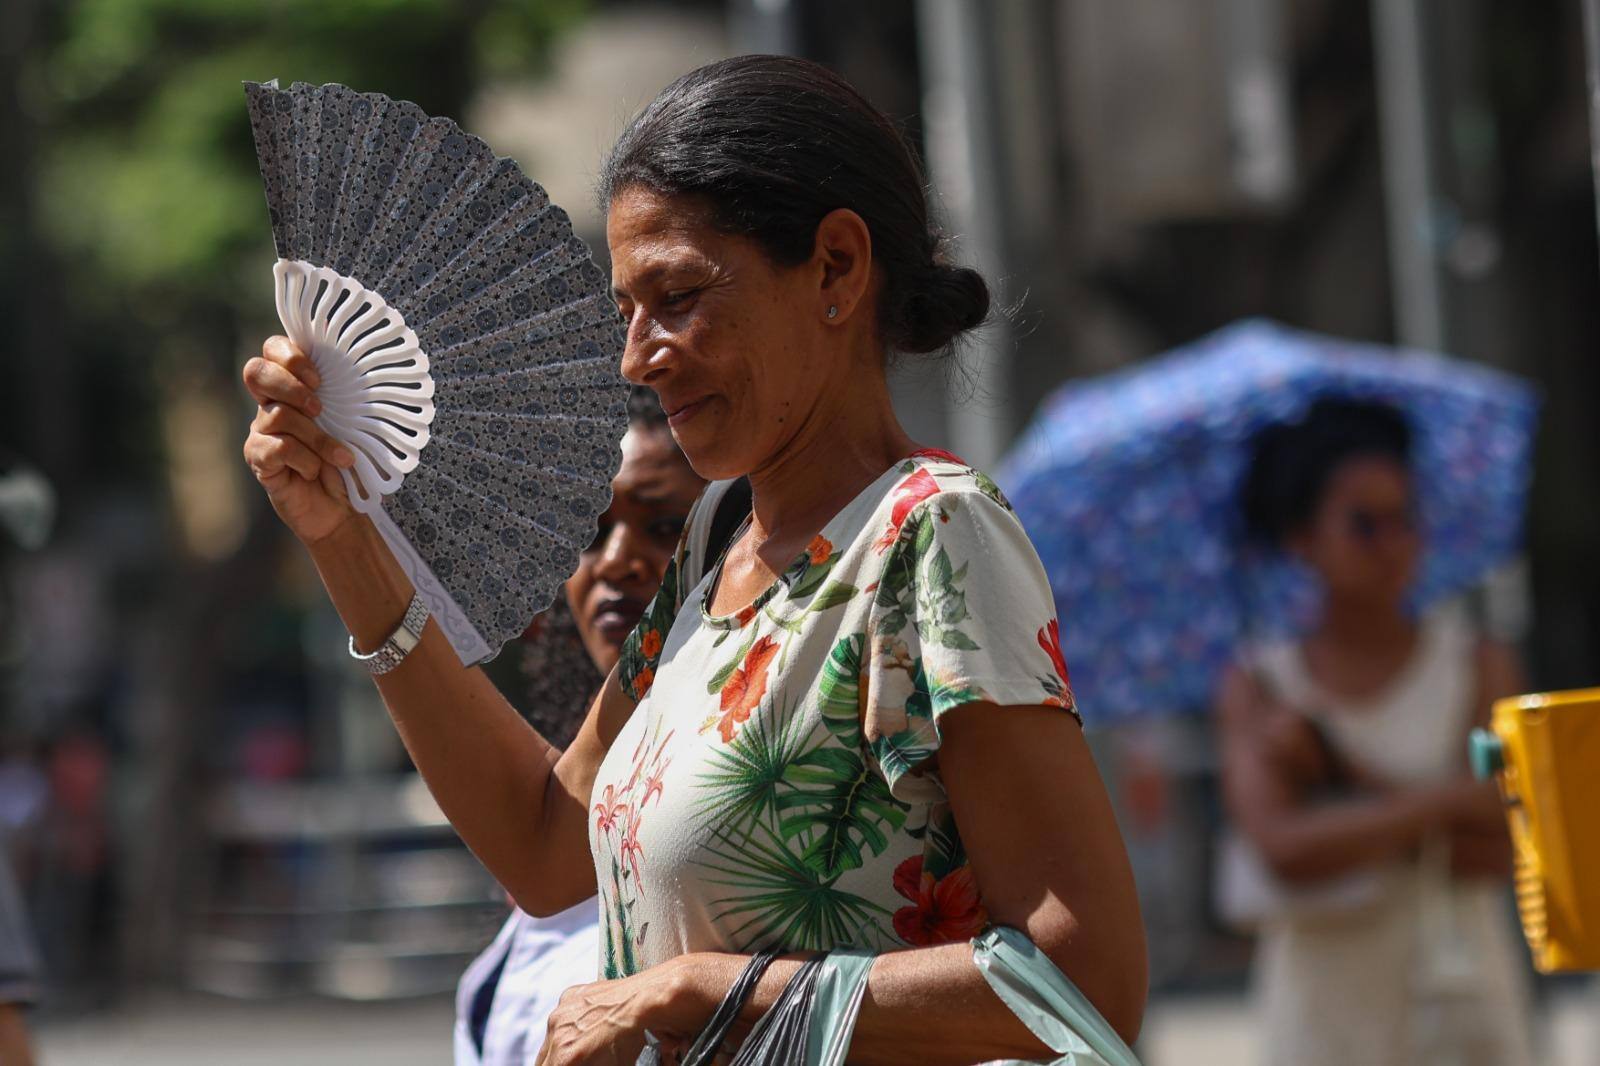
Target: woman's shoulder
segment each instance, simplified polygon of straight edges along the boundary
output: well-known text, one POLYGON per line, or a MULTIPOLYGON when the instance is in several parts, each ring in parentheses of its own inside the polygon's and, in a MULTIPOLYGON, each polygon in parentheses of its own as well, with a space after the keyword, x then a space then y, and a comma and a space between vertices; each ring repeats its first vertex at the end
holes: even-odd
POLYGON ((1012 507, 995 481, 986 473, 950 452, 926 447, 915 452, 902 463, 900 469, 904 476, 896 485, 902 486, 912 482, 919 482, 930 487, 927 496, 973 494, 981 497, 1005 512, 1012 513, 1012 507))
POLYGON ((947 526, 952 513, 961 512, 992 519, 1004 516, 1003 521, 1016 523, 1014 512, 998 485, 987 474, 948 452, 937 449, 921 449, 899 462, 883 493, 874 501, 873 514, 867 526, 876 533, 875 546, 880 553, 894 545, 913 518, 931 511, 937 512, 947 526))

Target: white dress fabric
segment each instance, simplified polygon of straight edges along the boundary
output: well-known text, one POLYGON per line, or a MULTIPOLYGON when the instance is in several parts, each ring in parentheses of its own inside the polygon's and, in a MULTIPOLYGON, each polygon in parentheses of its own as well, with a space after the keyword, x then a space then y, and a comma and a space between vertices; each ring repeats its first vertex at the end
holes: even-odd
POLYGON ((455 1066, 532 1066, 545 1039, 548 1018, 567 988, 597 980, 595 961, 599 941, 596 902, 592 898, 548 918, 537 918, 514 908, 491 945, 471 963, 458 984, 453 1044, 455 1066), (470 1028, 473 999, 497 968, 500 972, 486 1024, 481 1054, 474 1043, 470 1028))
MULTIPOLYGON (((1317 913, 1282 913, 1267 919, 1259 932, 1254 979, 1267 1066, 1531 1066, 1527 956, 1514 936, 1506 889, 1490 882, 1461 882, 1450 879, 1445 841, 1428 841, 1419 860, 1394 863, 1382 871, 1381 890, 1362 907, 1317 913)), ((1283 642, 1253 648, 1249 662, 1275 696, 1313 720, 1339 755, 1399 785, 1425 785, 1463 773, 1465 744, 1473 713, 1476 637, 1464 610, 1452 605, 1426 617, 1414 659, 1384 693, 1359 703, 1331 695, 1310 678, 1299 643, 1283 642)))

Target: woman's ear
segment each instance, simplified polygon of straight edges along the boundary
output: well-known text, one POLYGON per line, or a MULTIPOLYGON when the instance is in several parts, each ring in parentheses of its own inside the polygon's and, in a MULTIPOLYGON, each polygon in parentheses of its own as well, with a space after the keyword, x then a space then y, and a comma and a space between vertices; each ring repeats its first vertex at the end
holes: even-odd
POLYGON ((855 211, 839 207, 823 217, 817 229, 813 260, 819 282, 817 314, 829 323, 840 324, 848 321, 865 300, 872 273, 872 245, 870 231, 864 221, 855 211))

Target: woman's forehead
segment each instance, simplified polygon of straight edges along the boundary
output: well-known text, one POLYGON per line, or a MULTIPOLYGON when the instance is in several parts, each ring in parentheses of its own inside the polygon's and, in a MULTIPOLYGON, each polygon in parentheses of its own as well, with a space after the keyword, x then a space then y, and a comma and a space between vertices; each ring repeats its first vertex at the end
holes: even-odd
POLYGON ((1412 488, 1410 472, 1401 461, 1394 457, 1377 455, 1358 455, 1346 459, 1331 473, 1325 493, 1325 497, 1402 497, 1409 494, 1412 488))
POLYGON ((695 474, 665 426, 635 426, 628 430, 621 443, 622 463, 612 487, 618 491, 634 490, 648 486, 670 491, 686 485, 697 492, 701 481, 695 474))
POLYGON ((695 243, 715 236, 715 231, 709 224, 702 206, 689 197, 674 197, 638 186, 630 186, 612 199, 607 210, 606 225, 607 239, 616 253, 619 244, 632 248, 648 249, 667 244, 695 243))

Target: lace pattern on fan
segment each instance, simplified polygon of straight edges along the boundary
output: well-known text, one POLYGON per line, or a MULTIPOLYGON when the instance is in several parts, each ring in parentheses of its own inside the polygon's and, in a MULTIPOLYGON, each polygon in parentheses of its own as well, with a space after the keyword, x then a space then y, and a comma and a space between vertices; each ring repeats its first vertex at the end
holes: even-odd
MULTIPOLYGON (((330 351, 351 344, 350 375, 380 375, 387 396, 340 397, 340 414, 324 395, 328 432, 360 452, 352 497, 372 516, 421 590, 432 586, 463 622, 452 643, 464 663, 480 661, 520 634, 574 570, 608 502, 626 423, 626 385, 616 370, 624 336, 604 279, 564 212, 514 164, 446 118, 430 117, 414 104, 337 85, 269 84, 246 84, 250 118, 279 260, 305 271, 308 288, 295 291, 328 321, 330 351), (353 285, 346 300, 380 301, 397 336, 377 343, 334 321, 347 306, 317 301, 321 281, 353 285), (397 358, 413 342, 416 361, 397 358)), ((450 614, 424 591, 437 618, 450 614)))

